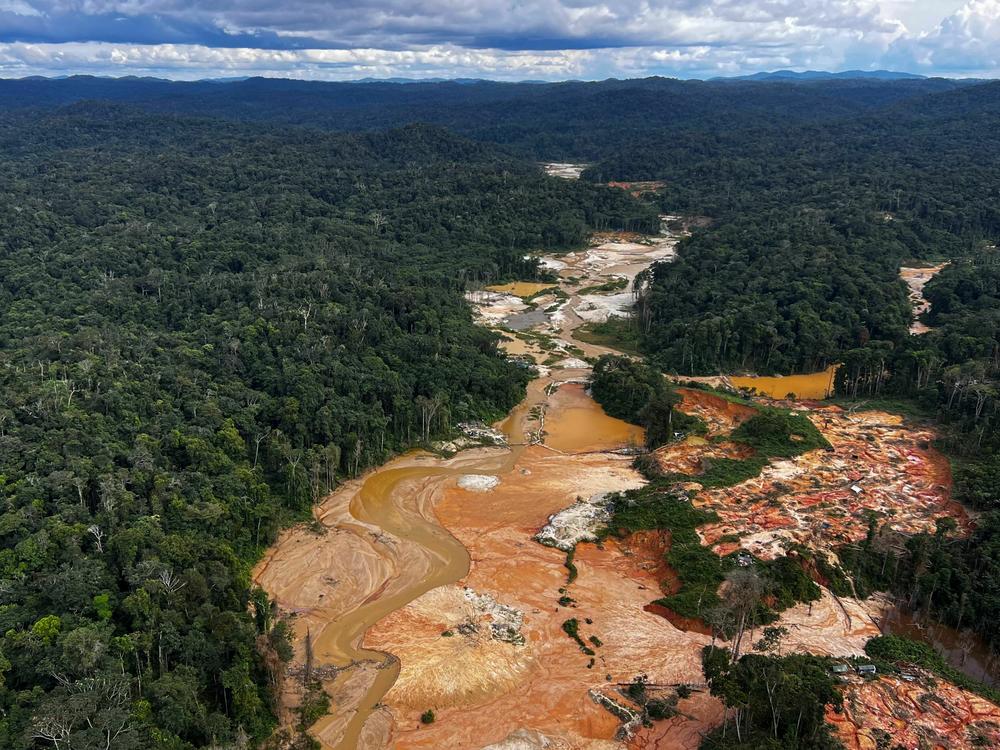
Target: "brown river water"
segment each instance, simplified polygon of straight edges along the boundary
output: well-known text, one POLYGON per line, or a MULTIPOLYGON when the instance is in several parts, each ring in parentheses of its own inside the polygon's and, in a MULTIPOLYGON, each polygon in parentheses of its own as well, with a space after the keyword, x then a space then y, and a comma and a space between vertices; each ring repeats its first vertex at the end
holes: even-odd
MULTIPOLYGON (((365 727, 400 674, 399 664, 389 654, 361 646, 366 632, 375 624, 431 590, 461 581, 469 572, 470 560, 467 548, 438 523, 432 508, 442 489, 466 474, 482 474, 503 477, 512 471, 525 447, 525 436, 539 427, 538 415, 541 408, 546 413, 544 444, 556 452, 576 454, 627 447, 643 443, 642 429, 606 415, 572 376, 580 374, 565 370, 532 383, 527 397, 499 426, 512 444, 509 448, 466 451, 454 459, 440 459, 427 454, 410 454, 368 474, 350 496, 348 505, 337 515, 320 507, 317 516, 332 529, 355 521, 407 547, 390 566, 391 572, 358 603, 312 629, 314 663, 345 668, 360 664, 379 665, 350 712, 333 710, 309 730, 327 749, 346 750, 369 745, 370 728, 365 727), (561 378, 571 380, 553 390, 561 378)), ((298 558, 283 564, 281 549, 303 544, 301 537, 280 540, 273 554, 255 570, 255 579, 287 609, 302 609, 289 600, 302 600, 302 594, 288 578, 310 575, 298 558)), ((336 603, 325 598, 325 607, 336 610, 336 603)), ((323 612, 317 607, 311 614, 321 618, 323 612)))
MULTIPOLYGON (((439 485, 463 475, 476 473, 503 474, 511 471, 523 446, 514 444, 509 449, 490 451, 483 456, 453 467, 432 457, 422 465, 399 468, 380 468, 370 473, 350 502, 349 511, 352 517, 419 548, 425 569, 414 575, 399 570, 396 580, 403 583, 390 592, 378 589, 359 607, 328 623, 314 642, 314 654, 319 663, 342 665, 368 661, 383 664, 336 744, 327 744, 328 731, 338 718, 332 711, 310 730, 324 746, 342 750, 357 748, 366 721, 399 676, 399 666, 388 654, 360 647, 364 634, 374 624, 430 590, 462 579, 469 572, 470 560, 467 549, 434 519, 418 498, 420 485, 439 485)), ((512 432, 507 435, 512 444, 521 441, 519 430, 528 410, 527 402, 514 409, 503 425, 512 432)))
POLYGON ((581 453, 591 451, 606 450, 608 446, 641 446, 645 437, 642 428, 608 416, 594 400, 585 394, 583 384, 562 385, 548 400, 548 411, 552 415, 545 423, 545 444, 553 449, 569 453, 581 453))
MULTIPOLYGON (((254 572, 254 579, 268 591, 283 609, 298 612, 295 630, 299 647, 307 629, 311 632, 315 664, 341 668, 346 671, 324 685, 330 694, 343 695, 350 673, 359 666, 370 676, 347 690, 351 697, 333 705, 330 712, 309 730, 326 749, 341 750, 380 745, 387 741, 386 712, 379 710, 380 703, 399 677, 399 663, 387 653, 362 647, 365 634, 377 623, 429 591, 461 580, 469 574, 470 558, 466 547, 438 523, 433 509, 444 488, 466 474, 486 474, 502 478, 515 467, 527 441, 542 431, 544 445, 557 454, 582 454, 640 445, 644 439, 642 429, 608 416, 586 393, 582 383, 589 371, 557 368, 530 384, 526 399, 497 427, 509 437, 510 448, 467 451, 450 460, 423 455, 395 460, 335 493, 318 507, 315 515, 325 527, 339 535, 334 539, 313 540, 299 532, 286 532, 254 572), (335 587, 316 582, 338 577, 335 587), (325 550, 321 553, 305 552, 309 545, 325 550), (340 537, 354 546, 337 546, 340 537)), ((554 285, 520 282, 492 289, 527 297, 554 285)), ((573 315, 562 335, 570 337, 579 320, 573 315)))
MULTIPOLYGON (((360 491, 350 504, 350 514, 359 520, 379 526, 386 532, 410 540, 424 549, 432 563, 428 574, 390 595, 378 596, 329 624, 315 640, 314 651, 320 663, 344 665, 357 661, 387 662, 388 654, 361 648, 359 644, 366 630, 381 618, 432 588, 458 580, 468 572, 470 558, 464 547, 445 530, 399 502, 402 488, 408 482, 444 477, 458 470, 430 466, 393 469, 372 473, 364 482, 360 491)), ((345 730, 337 748, 355 748, 365 720, 394 682, 399 672, 398 664, 390 662, 388 666, 377 671, 375 680, 345 730)), ((318 722, 312 732, 323 737, 325 728, 335 717, 331 714, 318 722)))
POLYGON ((972 678, 994 687, 1000 686, 1000 659, 995 651, 984 641, 971 631, 955 629, 897 608, 888 612, 881 625, 882 631, 887 634, 902 636, 931 645, 948 664, 972 678))
MULTIPOLYGON (((447 459, 415 451, 342 486, 315 508, 315 517, 326 533, 318 535, 304 528, 287 530, 254 571, 254 578, 286 612, 295 612, 296 658, 300 664, 305 634, 311 632, 315 665, 338 670, 324 676, 323 686, 333 698, 330 712, 309 729, 325 750, 386 747, 442 747, 458 740, 448 732, 484 733, 500 719, 471 713, 424 728, 401 724, 400 663, 389 651, 400 653, 385 622, 405 624, 395 641, 406 637, 412 603, 433 590, 463 585, 502 589, 502 570, 491 563, 511 553, 501 542, 523 538, 532 546, 515 548, 525 564, 539 555, 552 558, 548 575, 563 581, 562 554, 534 543, 530 536, 548 514, 572 502, 572 495, 641 481, 628 466, 629 459, 609 452, 643 444, 643 430, 608 416, 586 392, 582 381, 590 373, 574 364, 546 371, 529 385, 526 397, 497 427, 508 437, 510 447, 467 450, 447 459), (456 505, 458 477, 473 474, 500 478, 500 492, 467 498, 471 505, 456 505), (436 508, 442 499, 452 515, 452 528, 462 541, 439 523, 436 508), (554 505, 535 519, 530 511, 544 500, 554 505), (385 650, 363 647, 366 636, 385 650)), ((634 665, 662 656, 658 669, 673 682, 695 672, 703 636, 675 631, 660 618, 642 612, 642 604, 655 596, 656 577, 644 569, 623 580, 621 570, 638 558, 600 552, 587 546, 578 559, 590 568, 590 580, 582 575, 573 594, 584 602, 592 579, 593 616, 608 622, 604 640, 628 629, 631 638, 601 650, 603 669, 624 677, 634 665)), ((529 699, 517 692, 493 699, 498 705, 510 700, 505 721, 519 722, 518 713, 541 712, 568 732, 594 722, 587 737, 610 737, 618 720, 586 698, 590 667, 565 672, 576 648, 559 629, 564 614, 557 612, 545 620, 537 612, 552 604, 549 592, 537 600, 519 568, 507 598, 529 614, 526 627, 540 629, 529 642, 544 650, 566 648, 569 654, 546 663, 553 683, 527 682, 542 692, 529 699), (565 704, 552 697, 558 686, 570 687, 574 702, 565 704)), ((817 374, 773 378, 729 378, 730 382, 778 399, 794 392, 798 398, 819 399, 830 394, 835 367, 817 374)), ((588 255, 579 255, 563 274, 577 279, 562 287, 571 294, 556 335, 595 357, 610 350, 572 339, 573 330, 583 322, 573 311, 580 298, 573 289, 608 280, 588 255)), ((701 717, 666 747, 698 747, 701 728, 718 720, 716 705, 706 694, 687 710, 701 717)), ((553 285, 519 282, 493 290, 529 297, 553 285)), ((839 627, 839 609, 832 618, 838 625, 817 628, 810 608, 807 632, 828 639, 839 627)), ((661 249, 639 247, 631 273, 649 264, 661 249)), ((287 723, 296 701, 286 690, 283 720, 287 723)), ((431 645, 443 641, 435 630, 431 645)))
POLYGON ((737 388, 752 388, 760 394, 776 399, 784 399, 791 393, 798 399, 824 399, 832 395, 834 388, 834 376, 839 365, 833 365, 825 370, 814 373, 782 376, 729 376, 728 380, 737 388))

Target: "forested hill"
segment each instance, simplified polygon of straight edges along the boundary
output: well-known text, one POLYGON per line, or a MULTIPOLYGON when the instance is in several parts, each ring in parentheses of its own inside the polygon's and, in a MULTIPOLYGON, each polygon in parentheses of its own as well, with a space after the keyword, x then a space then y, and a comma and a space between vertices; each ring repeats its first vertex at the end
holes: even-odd
POLYGON ((1000 355, 1000 215, 1000 83, 995 82, 902 102, 853 118, 810 123, 786 123, 728 133, 710 131, 661 132, 622 141, 584 176, 593 179, 655 179, 667 183, 660 197, 665 211, 708 216, 711 222, 679 246, 677 261, 654 268, 629 331, 645 354, 669 371, 704 373, 736 371, 781 372, 812 370, 838 361, 837 391, 860 407, 871 399, 937 418, 939 445, 955 460, 955 498, 981 512, 971 538, 950 537, 947 528, 906 538, 893 532, 886 519, 873 518, 871 534, 859 550, 841 549, 841 558, 855 582, 843 593, 892 590, 916 610, 928 612, 955 627, 971 627, 995 648, 1000 648, 998 587, 1000 583, 1000 355), (903 262, 922 263, 950 262, 927 286, 929 333, 909 334, 910 305, 897 272, 903 262))
POLYGON ((664 179, 662 206, 669 212, 710 216, 713 222, 681 246, 677 264, 658 266, 642 305, 644 350, 671 370, 701 373, 733 371, 784 372, 811 370, 841 359, 845 352, 875 341, 892 348, 908 345, 909 303, 897 273, 903 260, 974 256, 1000 235, 1000 137, 995 126, 1000 85, 994 83, 935 95, 853 119, 720 134, 711 132, 661 133, 620 143, 615 153, 595 165, 584 175, 592 179, 664 179))
POLYGON ((814 122, 847 118, 938 92, 961 89, 973 84, 939 79, 897 81, 845 80, 805 83, 725 81, 685 81, 661 78, 539 84, 490 82, 335 83, 256 78, 232 82, 175 82, 143 78, 107 79, 82 76, 56 80, 38 79, 0 80, 0 110, 66 105, 83 99, 131 103, 151 111, 246 121, 290 124, 338 130, 378 129, 420 122, 440 125, 479 140, 501 144, 521 154, 548 160, 597 160, 637 135, 664 131, 691 130, 719 133, 799 122, 814 122))
POLYGON ((265 602, 248 592, 249 567, 286 521, 306 517, 312 502, 337 482, 465 419, 498 417, 520 398, 527 374, 498 355, 496 336, 473 324, 462 294, 469 283, 532 275, 525 251, 575 245, 593 224, 655 223, 655 211, 637 205, 622 191, 545 178, 537 169, 499 156, 490 148, 423 125, 380 134, 338 135, 163 117, 113 105, 80 104, 43 115, 13 115, 0 119, 0 393, 0 748, 97 747, 109 732, 118 748, 237 746, 246 735, 260 739, 272 724, 270 691, 287 645, 265 602))
MULTIPOLYGON (((943 445, 967 461, 956 476, 959 497, 992 512, 1000 492, 1000 344, 997 244, 1000 227, 1000 85, 943 81, 683 82, 662 79, 554 84, 319 84, 254 80, 234 84, 70 79, 63 81, 0 81, 0 629, 0 746, 25 749, 55 744, 82 747, 109 730, 120 749, 225 746, 266 735, 272 720, 268 687, 288 646, 266 603, 248 591, 248 567, 285 521, 301 517, 332 484, 463 420, 498 416, 518 400, 528 374, 498 355, 496 337, 473 324, 462 294, 469 285, 536 274, 528 251, 577 247, 592 228, 654 229, 659 211, 706 216, 673 263, 658 265, 645 280, 630 335, 653 363, 678 372, 807 370, 840 360, 838 388, 852 397, 905 397, 946 423, 943 445), (907 259, 953 261, 927 288, 935 331, 909 336, 909 306, 897 269, 907 259), (591 161, 581 181, 549 179, 523 157, 591 161), (635 178, 664 180, 654 206, 598 183, 635 178)), ((996 635, 1000 515, 987 512, 973 540, 953 545, 917 537, 897 578, 912 601, 996 635)), ((861 556, 851 568, 859 581, 875 576, 880 565, 861 556)))

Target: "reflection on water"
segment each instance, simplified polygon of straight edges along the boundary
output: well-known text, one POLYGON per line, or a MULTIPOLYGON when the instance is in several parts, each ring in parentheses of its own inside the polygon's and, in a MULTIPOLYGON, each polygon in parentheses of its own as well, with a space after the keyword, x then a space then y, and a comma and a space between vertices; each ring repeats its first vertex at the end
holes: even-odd
POLYGON ((504 326, 515 331, 525 331, 533 328, 543 323, 548 319, 546 313, 542 310, 528 310, 530 311, 515 314, 508 317, 504 320, 504 326))
POLYGON ((834 386, 834 376, 839 365, 833 365, 825 370, 816 373, 784 376, 729 376, 729 380, 734 387, 755 389, 759 394, 776 399, 784 399, 791 393, 798 399, 823 399, 832 395, 834 386))
MULTIPOLYGON (((513 445, 506 451, 493 451, 458 466, 446 466, 428 456, 426 464, 378 469, 367 476, 349 507, 352 516, 422 548, 425 568, 416 577, 400 576, 389 589, 381 591, 359 607, 328 623, 313 642, 317 662, 343 666, 362 661, 385 663, 335 745, 331 738, 337 719, 335 712, 322 717, 310 731, 324 746, 344 750, 356 747, 367 719, 399 676, 399 664, 387 659, 387 654, 359 646, 365 631, 376 622, 434 587, 458 581, 469 572, 469 555, 464 546, 420 507, 429 497, 428 491, 439 483, 469 473, 506 474, 515 464, 523 446, 513 445)), ((567 453, 619 448, 643 443, 643 429, 606 415, 580 384, 574 383, 560 386, 547 400, 546 444, 567 453)), ((524 402, 514 409, 501 427, 512 438, 532 405, 531 391, 541 396, 543 389, 534 384, 524 402)))
POLYGON ((960 631, 896 608, 889 613, 881 626, 884 633, 906 637, 932 646, 950 665, 971 677, 993 687, 1000 687, 1000 661, 990 646, 974 633, 967 630, 960 631))
POLYGON ((613 449, 644 445, 644 429, 607 415, 603 410, 586 392, 582 384, 571 383, 562 386, 550 397, 545 426, 545 444, 555 449, 571 453, 613 449))

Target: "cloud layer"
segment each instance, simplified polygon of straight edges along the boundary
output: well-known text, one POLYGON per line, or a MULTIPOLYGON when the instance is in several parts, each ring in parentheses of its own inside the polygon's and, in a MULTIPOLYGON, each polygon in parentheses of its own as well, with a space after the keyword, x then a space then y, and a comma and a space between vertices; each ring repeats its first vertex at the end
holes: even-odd
POLYGON ((339 79, 370 77, 486 77, 502 79, 542 79, 622 77, 654 74, 700 77, 737 74, 775 68, 828 69, 891 67, 925 73, 991 75, 1000 69, 1000 0, 770 0, 382 0, 0 0, 0 76, 73 73, 162 75, 175 78, 260 75, 339 79), (945 15, 933 24, 935 9, 945 15))

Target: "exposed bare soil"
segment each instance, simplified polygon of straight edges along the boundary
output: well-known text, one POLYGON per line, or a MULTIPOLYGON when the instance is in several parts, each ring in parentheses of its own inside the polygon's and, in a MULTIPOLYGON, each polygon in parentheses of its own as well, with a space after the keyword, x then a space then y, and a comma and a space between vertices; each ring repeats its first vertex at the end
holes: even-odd
POLYGON ((890 747, 900 746, 912 750, 969 750, 1000 747, 1000 707, 944 681, 932 679, 930 675, 921 674, 913 683, 887 675, 869 682, 854 677, 846 687, 844 711, 838 714, 828 710, 827 718, 848 750, 876 750, 887 737, 891 738, 890 747))
POLYGON ((909 288, 909 296, 913 309, 914 319, 910 326, 910 333, 915 336, 924 333, 930 330, 926 324, 919 320, 919 316, 929 309, 930 303, 923 297, 923 289, 930 280, 947 266, 947 262, 935 266, 919 268, 906 267, 900 268, 900 276, 909 288))
MULTIPOLYGON (((546 260, 561 275, 566 296, 544 295, 531 300, 539 314, 516 332, 507 323, 527 311, 520 288, 470 294, 481 323, 507 332, 507 351, 534 359, 540 372, 522 403, 497 427, 508 437, 510 447, 465 450, 448 459, 417 453, 403 456, 335 491, 315 509, 320 533, 302 528, 288 530, 254 571, 254 577, 294 619, 296 655, 290 674, 300 673, 308 632, 332 711, 310 730, 325 748, 456 748, 514 750, 541 748, 694 748, 721 717, 721 704, 701 689, 679 703, 680 715, 621 737, 621 720, 601 704, 613 699, 627 708, 619 688, 641 673, 662 687, 701 682, 700 649, 711 639, 691 623, 677 622, 648 605, 679 583, 664 562, 670 534, 646 533, 575 547, 576 580, 569 584, 566 553, 534 540, 550 517, 582 499, 642 484, 622 449, 642 442, 641 430, 604 415, 580 385, 589 372, 581 358, 612 351, 577 341, 571 334, 585 320, 624 309, 614 294, 578 294, 617 277, 632 282, 652 261, 671 257, 677 237, 666 233, 658 237, 602 235, 587 250, 546 260), (562 628, 572 618, 591 657, 562 628), (420 714, 433 709, 436 721, 423 725, 420 714)), ((875 413, 849 415, 834 407, 810 406, 807 413, 835 447, 769 466, 762 476, 731 489, 698 492, 694 502, 718 511, 721 521, 702 528, 704 541, 723 553, 739 545, 765 556, 777 554, 783 542, 796 541, 824 549, 864 534, 863 509, 876 509, 902 530, 924 529, 943 513, 969 521, 950 499, 947 463, 929 447, 930 433, 903 427, 897 417, 875 413)), ((859 654, 876 629, 879 605, 837 599, 825 592, 821 601, 787 610, 780 622, 791 631, 782 647, 838 656, 859 654)), ((746 457, 746 447, 694 437, 656 452, 664 469, 696 474, 706 457, 746 457)), ((747 407, 698 390, 684 390, 683 408, 707 421, 710 438, 730 432, 754 412, 747 407)), ((848 713, 840 730, 853 741, 900 709, 886 698, 886 712, 848 713)), ((294 676, 286 680, 284 720, 289 722, 300 693, 294 676)), ((937 709, 916 700, 908 710, 934 723, 937 709)), ((977 705, 965 715, 988 718, 990 709, 977 705)), ((971 705, 969 695, 956 691, 953 704, 971 705)))
POLYGON ((740 547, 768 560, 782 553, 782 548, 793 542, 824 550, 863 539, 868 529, 867 512, 872 510, 894 530, 910 533, 934 529, 936 518, 954 516, 962 529, 968 529, 970 521, 963 508, 950 499, 951 476, 948 461, 930 445, 934 435, 928 430, 903 425, 899 416, 873 411, 850 414, 835 406, 818 406, 805 412, 832 446, 830 451, 813 451, 792 459, 774 461, 756 478, 732 487, 701 491, 693 498, 696 505, 715 511, 721 520, 700 528, 704 541, 723 555, 740 547), (723 537, 739 535, 739 542, 721 541, 723 537))

